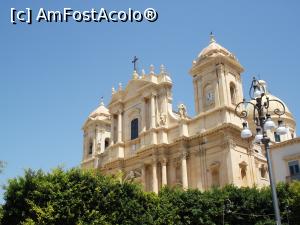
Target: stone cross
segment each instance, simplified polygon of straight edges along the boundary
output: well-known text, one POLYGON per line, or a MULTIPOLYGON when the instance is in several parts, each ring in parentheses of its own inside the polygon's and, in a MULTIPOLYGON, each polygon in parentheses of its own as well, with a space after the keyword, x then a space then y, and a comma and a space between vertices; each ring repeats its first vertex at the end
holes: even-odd
POLYGON ((137 63, 138 59, 135 55, 134 58, 132 62, 134 65, 134 71, 137 71, 137 63))

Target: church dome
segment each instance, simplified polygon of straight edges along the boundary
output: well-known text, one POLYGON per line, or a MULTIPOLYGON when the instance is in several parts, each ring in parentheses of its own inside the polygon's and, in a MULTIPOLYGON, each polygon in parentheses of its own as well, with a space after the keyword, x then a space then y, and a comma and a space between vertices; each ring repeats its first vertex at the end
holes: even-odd
POLYGON ((239 62, 235 55, 225 48, 216 42, 214 35, 211 32, 210 37, 210 42, 208 46, 203 49, 193 61, 192 63, 192 67, 189 72, 193 77, 198 76, 204 72, 202 71, 206 71, 206 68, 211 67, 211 68, 217 65, 223 64, 228 66, 239 74, 241 74, 244 70, 242 66, 239 62))
MULTIPOLYGON (((270 101, 269 105, 268 112, 275 123, 277 123, 279 116, 273 112, 278 110, 282 111, 284 105, 285 110, 285 114, 279 117, 283 120, 287 127, 295 131, 296 127, 296 123, 294 118, 291 112, 285 103, 279 98, 273 95, 268 91, 267 84, 264 80, 259 80, 258 82, 264 87, 266 95, 269 99, 270 101), (278 102, 277 101, 278 101, 282 102, 283 106, 278 102), (274 100, 276 101, 272 101, 273 100, 274 100)), ((250 120, 250 126, 255 127, 255 126, 252 121, 253 115, 253 107, 249 105, 248 105, 246 109, 248 113, 248 117, 250 120)), ((251 100, 251 103, 256 104, 256 100, 251 100)))
POLYGON ((110 122, 110 115, 109 111, 105 106, 102 99, 101 100, 100 105, 92 112, 90 113, 83 126, 82 129, 85 130, 92 124, 99 122, 106 122, 104 123, 110 122))
POLYGON ((109 111, 104 105, 103 101, 101 99, 101 102, 98 108, 96 108, 92 113, 91 112, 89 116, 90 118, 105 117, 109 117, 110 115, 109 111))
POLYGON ((211 57, 219 55, 227 56, 231 58, 236 60, 236 57, 228 50, 219 44, 215 41, 214 35, 211 34, 210 37, 210 44, 199 53, 198 56, 197 60, 203 59, 207 57, 211 57))
MULTIPOLYGON (((281 116, 284 117, 289 117, 293 119, 293 116, 286 104, 280 99, 277 97, 273 95, 268 91, 267 84, 264 80, 259 80, 258 82, 264 87, 266 95, 269 99, 270 100, 275 100, 275 101, 271 101, 268 110, 271 115, 275 114, 274 113, 274 110, 279 109, 279 110, 283 110, 283 109, 282 105, 278 102, 277 101, 278 101, 282 102, 285 109, 285 115, 281 116)), ((251 101, 254 105, 256 102, 256 100, 251 100, 251 101)))

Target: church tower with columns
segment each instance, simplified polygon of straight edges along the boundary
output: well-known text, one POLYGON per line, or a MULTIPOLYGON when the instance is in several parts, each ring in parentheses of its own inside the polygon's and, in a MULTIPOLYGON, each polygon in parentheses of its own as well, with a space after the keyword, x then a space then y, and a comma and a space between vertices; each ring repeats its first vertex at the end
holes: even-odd
POLYGON ((101 99, 100 105, 91 113, 85 122, 82 128, 84 132, 83 143, 83 161, 86 167, 93 168, 99 168, 99 157, 106 149, 109 146, 111 133, 110 132, 110 115, 109 111, 104 105, 103 99, 101 99))
MULTIPOLYGON (((179 186, 184 189, 191 188, 197 188, 202 190, 232 184, 239 186, 263 186, 269 184, 266 159, 259 145, 252 144, 252 140, 245 140, 240 137, 241 127, 241 119, 236 116, 234 111, 237 103, 243 100, 241 75, 243 68, 235 56, 229 51, 216 42, 214 36, 210 35, 210 44, 200 52, 197 59, 193 61, 190 71, 193 80, 194 96, 196 113, 195 117, 190 117, 184 104, 177 105, 177 111, 173 110, 172 88, 173 84, 171 76, 163 65, 159 69, 158 73, 152 64, 148 73, 143 70, 139 75, 135 65, 131 79, 124 89, 120 83, 117 89, 112 88, 112 96, 107 108, 102 103, 88 118, 83 127, 84 133, 84 142, 82 168, 95 168, 106 174, 122 174, 122 180, 133 180, 143 184, 144 190, 158 192, 162 186, 179 186)), ((290 131, 295 131, 295 125, 292 115, 289 119, 290 131)), ((136 63, 136 57, 133 62, 136 63)))

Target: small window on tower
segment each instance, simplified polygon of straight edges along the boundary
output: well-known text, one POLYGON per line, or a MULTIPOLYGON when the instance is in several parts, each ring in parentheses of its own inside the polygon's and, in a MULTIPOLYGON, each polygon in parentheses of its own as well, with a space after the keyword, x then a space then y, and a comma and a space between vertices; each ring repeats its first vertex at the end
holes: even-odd
POLYGON ((106 138, 105 141, 105 150, 109 145, 110 141, 109 138, 106 138))
POLYGON ((280 136, 280 135, 275 132, 274 131, 274 136, 275 142, 280 142, 281 141, 280 136))
POLYGON ((137 138, 138 138, 138 119, 136 118, 132 120, 131 123, 131 140, 133 140, 137 138))
POLYGON ((90 156, 93 152, 93 143, 91 141, 89 144, 89 151, 88 152, 90 156))
POLYGON ((236 105, 236 88, 234 84, 232 83, 230 83, 230 89, 231 103, 234 105, 236 105))

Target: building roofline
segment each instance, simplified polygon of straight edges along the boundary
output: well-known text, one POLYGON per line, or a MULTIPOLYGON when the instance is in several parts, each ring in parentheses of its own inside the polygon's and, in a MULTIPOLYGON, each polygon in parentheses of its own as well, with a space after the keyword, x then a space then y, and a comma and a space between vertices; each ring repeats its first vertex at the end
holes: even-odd
POLYGON ((288 145, 300 143, 300 137, 296 137, 298 138, 295 138, 288 140, 278 143, 272 145, 271 144, 270 149, 274 150, 272 149, 277 149, 288 145))

